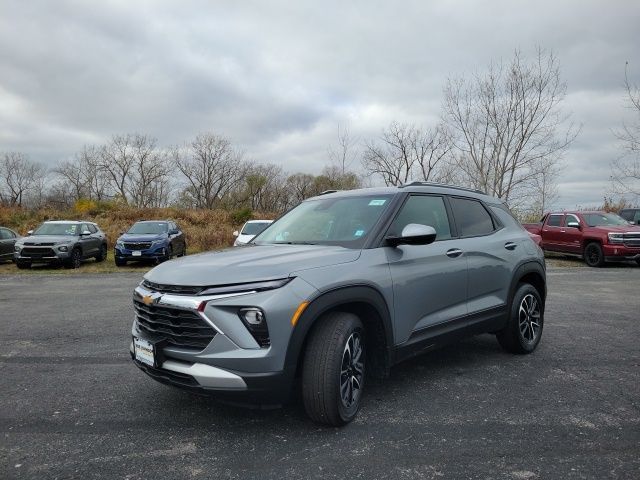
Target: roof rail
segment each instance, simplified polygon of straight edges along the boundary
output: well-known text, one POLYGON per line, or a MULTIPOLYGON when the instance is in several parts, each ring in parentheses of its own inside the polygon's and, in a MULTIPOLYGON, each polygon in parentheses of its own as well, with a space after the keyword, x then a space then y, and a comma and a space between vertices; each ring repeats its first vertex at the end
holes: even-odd
POLYGON ((320 193, 319 196, 327 194, 334 193, 338 192, 340 190, 335 190, 335 189, 333 190, 326 190, 320 193))
POLYGON ((462 187, 454 185, 439 183, 435 182, 413 181, 413 182, 400 185, 399 188, 402 188, 410 186, 429 186, 447 188, 454 189, 476 193, 480 194, 487 195, 487 193, 481 190, 477 189, 462 187))

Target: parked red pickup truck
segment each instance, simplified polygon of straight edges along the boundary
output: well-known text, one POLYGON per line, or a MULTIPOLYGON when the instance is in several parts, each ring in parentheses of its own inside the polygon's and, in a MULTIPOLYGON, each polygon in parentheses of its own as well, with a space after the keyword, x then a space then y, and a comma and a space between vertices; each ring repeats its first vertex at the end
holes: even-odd
POLYGON ((554 212, 546 214, 538 224, 522 224, 531 233, 540 235, 542 240, 541 245, 545 251, 555 252, 583 257, 588 266, 599 267, 608 261, 614 261, 635 260, 640 266, 640 227, 631 224, 626 220, 616 214, 599 211, 582 211, 578 212, 554 212))

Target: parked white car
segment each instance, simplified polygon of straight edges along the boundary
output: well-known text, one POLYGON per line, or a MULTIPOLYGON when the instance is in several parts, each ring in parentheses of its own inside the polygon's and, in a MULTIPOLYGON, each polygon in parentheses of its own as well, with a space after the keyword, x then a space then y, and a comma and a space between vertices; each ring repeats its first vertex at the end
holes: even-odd
POLYGON ((240 231, 234 231, 233 234, 236 238, 237 237, 234 243, 234 246, 238 246, 247 244, 250 241, 257 235, 266 229, 273 221, 271 220, 251 220, 246 222, 243 226, 240 231))

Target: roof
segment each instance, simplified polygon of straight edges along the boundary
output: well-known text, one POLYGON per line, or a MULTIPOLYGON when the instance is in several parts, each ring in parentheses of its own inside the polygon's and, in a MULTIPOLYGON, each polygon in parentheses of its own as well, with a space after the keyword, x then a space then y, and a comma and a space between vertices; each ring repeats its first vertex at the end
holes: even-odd
MULTIPOLYGON (((329 193, 321 194, 322 198, 331 197, 343 197, 373 195, 393 195, 404 192, 423 193, 439 193, 451 195, 461 195, 486 201, 492 203, 503 203, 501 199, 487 195, 481 191, 468 188, 436 183, 424 182, 414 182, 395 187, 374 187, 351 190, 341 190, 334 193, 329 193)), ((317 199, 319 196, 311 198, 317 199)))
POLYGON ((47 220, 42 223, 66 224, 70 224, 68 223, 75 224, 88 223, 92 224, 97 225, 95 222, 83 220, 47 220))

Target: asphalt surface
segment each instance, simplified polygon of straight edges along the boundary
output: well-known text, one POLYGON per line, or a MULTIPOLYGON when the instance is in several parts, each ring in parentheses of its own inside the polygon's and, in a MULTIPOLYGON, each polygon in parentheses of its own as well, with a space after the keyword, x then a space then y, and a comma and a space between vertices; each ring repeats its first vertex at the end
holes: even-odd
POLYGON ((550 269, 546 322, 541 345, 532 356, 514 356, 503 352, 492 335, 479 336, 401 364, 382 385, 368 388, 361 412, 354 423, 342 429, 326 428, 310 423, 299 404, 272 411, 247 410, 227 406, 156 383, 138 370, 128 358, 129 331, 132 318, 131 292, 140 274, 0 276, 0 478, 69 478, 184 479, 217 478, 399 478, 567 479, 640 478, 640 268, 550 269))

